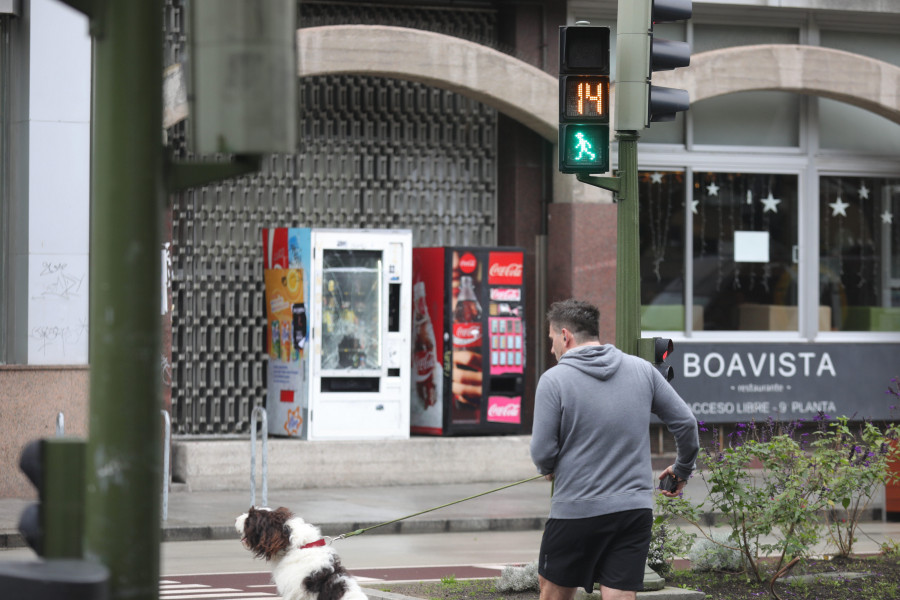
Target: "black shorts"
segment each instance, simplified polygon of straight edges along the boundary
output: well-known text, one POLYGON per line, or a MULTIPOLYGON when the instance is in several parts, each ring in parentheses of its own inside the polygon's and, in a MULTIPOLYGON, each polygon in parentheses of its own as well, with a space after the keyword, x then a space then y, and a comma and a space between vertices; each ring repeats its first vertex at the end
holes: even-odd
POLYGON ((652 509, 635 509, 600 516, 581 519, 549 519, 546 524, 540 550, 538 571, 541 576, 558 586, 571 588, 582 587, 590 594, 595 582, 614 589, 640 592, 643 588, 644 569, 651 539, 652 509))

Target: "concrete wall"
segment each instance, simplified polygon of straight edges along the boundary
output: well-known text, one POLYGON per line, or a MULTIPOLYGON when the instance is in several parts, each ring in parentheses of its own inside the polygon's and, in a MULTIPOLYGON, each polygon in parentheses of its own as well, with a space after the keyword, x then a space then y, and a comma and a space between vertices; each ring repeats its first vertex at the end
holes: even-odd
POLYGON ((66 435, 81 437, 87 436, 89 372, 87 367, 68 367, 0 366, 0 426, 3 432, 0 436, 0 497, 21 498, 35 498, 34 490, 29 481, 18 469, 19 456, 24 445, 33 439, 54 436, 56 432, 57 413, 64 413, 66 435))
MULTIPOLYGON (((273 489, 385 486, 395 485, 513 481, 524 479, 538 474, 529 455, 530 436, 496 436, 490 437, 442 438, 415 437, 408 440, 311 442, 272 437, 268 443, 268 488, 273 489)), ((248 440, 211 441, 181 441, 174 443, 172 459, 173 482, 184 484, 190 491, 249 490, 251 445, 248 440)), ((257 441, 257 491, 261 490, 261 441, 257 441)))

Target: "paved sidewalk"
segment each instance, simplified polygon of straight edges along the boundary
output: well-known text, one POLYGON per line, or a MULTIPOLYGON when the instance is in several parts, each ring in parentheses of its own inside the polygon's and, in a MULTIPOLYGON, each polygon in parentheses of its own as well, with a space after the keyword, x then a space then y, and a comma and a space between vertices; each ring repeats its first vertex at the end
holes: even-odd
MULTIPOLYGON (((299 516, 319 526, 324 535, 335 536, 396 519, 510 484, 509 482, 412 486, 330 488, 297 490, 269 490, 267 504, 272 507, 286 506, 299 516)), ((542 478, 369 531, 367 535, 387 533, 437 533, 451 531, 505 531, 542 529, 550 508, 550 484, 542 478)), ((235 534, 233 527, 234 519, 250 506, 250 491, 218 491, 190 492, 176 490, 168 495, 168 517, 163 523, 164 541, 184 541, 234 538, 235 534)), ((19 517, 30 501, 17 499, 0 499, 0 548, 22 546, 23 542, 17 530, 19 517)), ((900 523, 884 523, 878 520, 864 522, 857 547, 859 552, 877 552, 880 544, 889 539, 900 541, 900 523)), ((704 485, 687 485, 686 492, 696 502, 705 491, 704 485)), ((262 505, 261 489, 257 489, 257 504, 262 505)))
MULTIPOLYGON (((396 519, 506 485, 510 482, 416 486, 330 488, 299 490, 269 490, 267 500, 270 507, 285 506, 306 520, 320 526, 324 535, 334 536, 396 519)), ((432 533, 450 531, 518 530, 541 529, 549 512, 550 484, 542 478, 373 530, 369 533, 432 533)), ((235 534, 233 524, 237 516, 250 507, 250 491, 207 491, 201 492, 173 491, 168 497, 168 517, 163 523, 164 541, 179 541, 232 538, 235 534)), ((17 499, 0 499, 0 548, 21 546, 23 542, 17 531, 19 516, 30 501, 17 499)), ((258 487, 255 502, 262 506, 262 494, 258 487)))

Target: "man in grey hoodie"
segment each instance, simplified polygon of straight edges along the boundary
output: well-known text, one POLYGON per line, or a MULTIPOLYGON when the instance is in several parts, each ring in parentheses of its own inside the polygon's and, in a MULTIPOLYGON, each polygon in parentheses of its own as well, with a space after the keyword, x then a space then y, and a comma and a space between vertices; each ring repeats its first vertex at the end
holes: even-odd
POLYGON ((675 476, 678 486, 666 496, 678 496, 692 472, 699 447, 696 419, 684 401, 648 361, 623 353, 612 345, 602 345, 599 340, 599 310, 589 303, 573 300, 553 303, 547 315, 552 352, 559 363, 541 375, 536 391, 531 456, 540 473, 554 482, 550 516, 544 531, 539 558, 540 600, 571 600, 579 586, 590 592, 599 581, 603 600, 634 600, 643 586, 644 566, 649 549, 654 489, 649 447, 650 413, 662 419, 677 441, 677 461, 659 476, 659 480, 675 476))

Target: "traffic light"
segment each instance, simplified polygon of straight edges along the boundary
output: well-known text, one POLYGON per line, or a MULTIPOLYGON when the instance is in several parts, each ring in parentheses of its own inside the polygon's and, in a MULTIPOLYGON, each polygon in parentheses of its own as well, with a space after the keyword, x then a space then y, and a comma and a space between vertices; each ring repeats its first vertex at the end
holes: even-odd
POLYGON ((628 3, 620 3, 617 25, 616 131, 640 131, 654 122, 675 120, 676 113, 688 110, 690 102, 687 90, 650 85, 653 71, 669 70, 690 65, 691 48, 688 43, 661 39, 654 36, 653 25, 659 23, 682 21, 690 19, 692 12, 692 0, 636 0, 628 3))
POLYGON ((674 379, 675 375, 673 367, 665 363, 674 351, 674 345, 672 339, 655 337, 656 338, 640 338, 638 346, 638 355, 652 363, 668 382, 674 379))
POLYGON ((82 554, 84 510, 85 441, 69 438, 35 439, 25 446, 20 457, 20 468, 37 489, 39 502, 28 506, 20 517, 19 530, 27 543, 37 554, 47 558, 80 558, 82 554))
POLYGON ((610 31, 608 27, 572 26, 561 26, 560 30, 559 77, 559 171, 563 173, 603 173, 609 170, 609 115, 610 31))
POLYGON ((675 376, 673 367, 665 363, 674 350, 674 345, 672 339, 658 338, 654 338, 654 364, 667 381, 670 382, 675 376))

